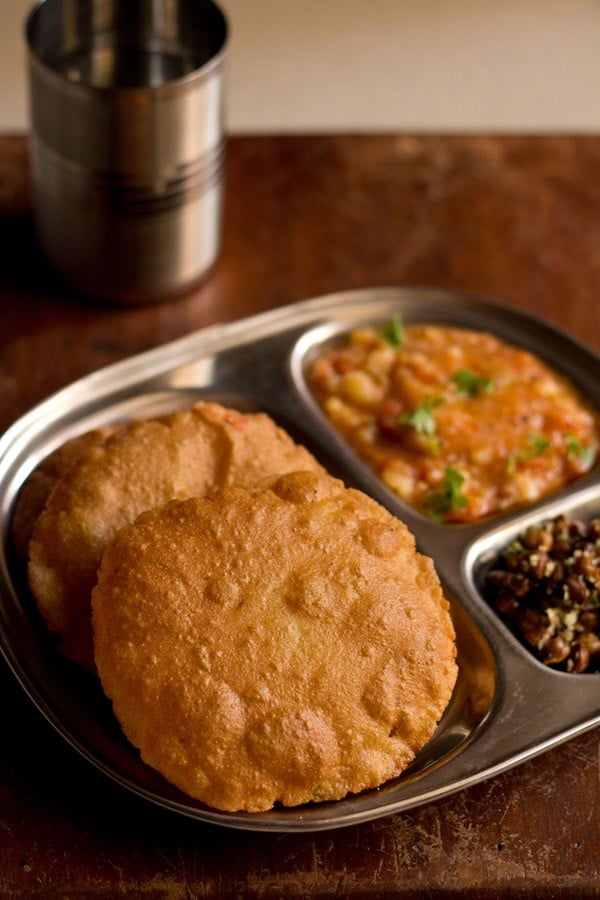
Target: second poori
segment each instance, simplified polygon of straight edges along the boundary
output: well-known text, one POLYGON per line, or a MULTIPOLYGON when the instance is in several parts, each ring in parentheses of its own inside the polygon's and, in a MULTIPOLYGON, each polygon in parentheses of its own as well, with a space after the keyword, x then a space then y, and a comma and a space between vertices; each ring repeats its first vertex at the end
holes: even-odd
POLYGON ((308 450, 298 444, 265 413, 241 413, 215 403, 199 403, 158 418, 130 422, 77 458, 52 488, 44 509, 35 524, 29 546, 28 580, 40 610, 51 631, 59 636, 64 654, 93 671, 93 650, 90 617, 90 597, 105 546, 120 528, 134 521, 138 514, 173 499, 184 499, 232 484, 251 485, 265 477, 298 469, 323 470, 308 450))

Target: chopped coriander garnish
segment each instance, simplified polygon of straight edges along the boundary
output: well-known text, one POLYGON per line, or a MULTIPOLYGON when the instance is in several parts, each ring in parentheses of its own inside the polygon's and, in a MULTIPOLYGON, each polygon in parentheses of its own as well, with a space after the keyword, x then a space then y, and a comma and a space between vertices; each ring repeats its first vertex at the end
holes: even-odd
POLYGON ((454 510, 459 510, 465 508, 468 504, 468 499, 462 491, 462 487, 466 478, 461 472, 454 468, 448 467, 446 469, 440 490, 431 494, 426 500, 426 504, 434 517, 441 519, 448 513, 454 510))
POLYGON ((550 446, 550 440, 546 437, 542 435, 528 434, 527 439, 530 448, 524 452, 526 458, 533 458, 539 455, 550 446))
POLYGON ((588 445, 582 445, 578 437, 571 435, 565 435, 567 450, 567 460, 572 461, 579 460, 582 464, 587 466, 593 461, 594 455, 594 451, 592 447, 588 445))
POLYGON ((442 397, 435 398, 425 395, 422 403, 414 410, 399 417, 398 423, 408 425, 415 429, 417 433, 432 437, 436 431, 436 421, 432 410, 444 402, 442 397))
POLYGON ((403 321, 400 315, 395 315, 390 322, 382 331, 381 336, 393 349, 398 350, 402 349, 404 342, 404 328, 403 321))
POLYGON ((470 397, 476 397, 479 393, 491 390, 492 384, 492 380, 484 376, 479 376, 465 369, 461 369, 451 376, 453 382, 457 385, 459 392, 470 397))
POLYGON ((528 448, 517 453, 510 454, 507 460, 507 470, 509 474, 513 474, 519 462, 530 460, 539 456, 550 446, 550 440, 544 436, 532 434, 527 435, 528 448))

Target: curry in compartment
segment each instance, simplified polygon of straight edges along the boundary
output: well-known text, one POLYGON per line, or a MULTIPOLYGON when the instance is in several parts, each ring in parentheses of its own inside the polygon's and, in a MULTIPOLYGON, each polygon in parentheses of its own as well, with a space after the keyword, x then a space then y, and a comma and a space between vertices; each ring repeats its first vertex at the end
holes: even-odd
POLYGON ((424 514, 442 522, 472 522, 539 499, 579 477, 592 466, 598 453, 599 432, 597 415, 567 380, 531 353, 504 342, 488 333, 434 324, 403 324, 399 316, 380 330, 373 327, 353 329, 342 344, 326 350, 310 364, 308 383, 331 422, 395 494, 424 514))

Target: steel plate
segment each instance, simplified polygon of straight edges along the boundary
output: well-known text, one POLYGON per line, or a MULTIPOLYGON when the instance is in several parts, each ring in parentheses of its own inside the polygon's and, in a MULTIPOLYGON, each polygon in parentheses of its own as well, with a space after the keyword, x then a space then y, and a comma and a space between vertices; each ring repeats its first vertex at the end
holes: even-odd
POLYGON ((532 506, 489 521, 468 525, 443 525, 424 518, 392 495, 334 432, 312 398, 304 380, 305 365, 324 342, 357 325, 383 323, 399 312, 406 322, 435 322, 490 331, 502 339, 530 350, 567 376, 600 409, 600 357, 544 322, 502 304, 468 294, 433 290, 381 288, 336 294, 310 300, 230 324, 213 326, 99 371, 59 391, 18 420, 0 439, 0 508, 3 534, 0 564, 0 645, 4 656, 31 699, 62 736, 87 759, 123 787, 163 807, 198 820, 239 829, 294 832, 337 828, 395 813, 443 797, 506 770, 600 723, 600 681, 595 674, 573 676, 544 667, 515 639, 480 595, 478 575, 491 556, 527 524, 564 512, 586 518, 600 514, 600 479, 598 466, 566 490, 532 506), (59 656, 26 588, 25 574, 10 546, 10 514, 20 486, 37 463, 64 440, 99 424, 161 413, 200 399, 211 399, 246 410, 264 410, 314 451, 333 472, 371 495, 410 526, 422 551, 432 556, 449 597, 458 636, 459 677, 452 700, 433 738, 403 776, 377 789, 341 801, 253 814, 225 813, 211 809, 182 794, 143 763, 124 737, 96 680, 59 656))

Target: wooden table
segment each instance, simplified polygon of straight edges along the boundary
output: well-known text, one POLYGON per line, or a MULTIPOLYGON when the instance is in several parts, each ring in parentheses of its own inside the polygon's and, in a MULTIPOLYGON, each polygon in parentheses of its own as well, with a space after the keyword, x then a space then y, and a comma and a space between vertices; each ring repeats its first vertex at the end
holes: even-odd
MULTIPOLYGON (((47 270, 37 250, 31 223, 26 138, 0 136, 0 430, 52 392, 85 373, 218 320, 224 321, 331 291, 375 285, 428 285, 474 290, 538 313, 600 351, 600 139, 571 137, 422 137, 416 136, 252 137, 229 140, 224 243, 220 260, 205 283, 189 295, 157 308, 111 308, 75 297, 47 270)), ((97 773, 49 729, 2 662, 0 666, 0 896, 192 898, 206 896, 256 897, 350 895, 428 898, 600 897, 600 826, 599 731, 592 731, 510 772, 450 798, 401 815, 331 832, 274 835, 226 830, 182 819, 129 795, 97 773)))

